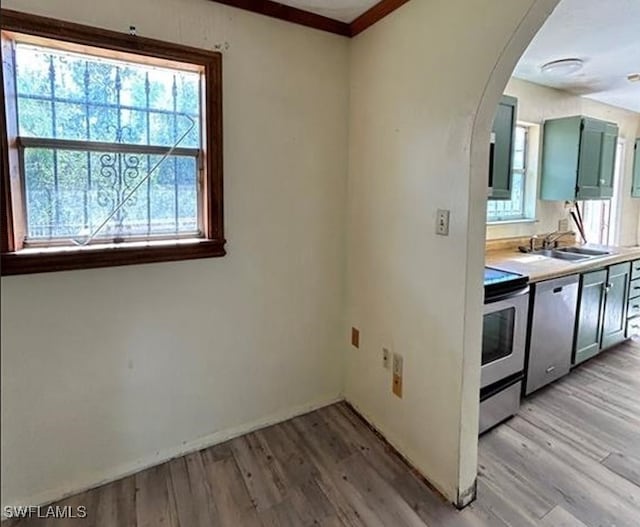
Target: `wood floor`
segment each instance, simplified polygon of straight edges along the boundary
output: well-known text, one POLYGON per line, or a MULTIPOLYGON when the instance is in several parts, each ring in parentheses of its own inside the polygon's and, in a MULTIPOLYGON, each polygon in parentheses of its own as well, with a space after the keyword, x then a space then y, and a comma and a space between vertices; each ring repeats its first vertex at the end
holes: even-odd
POLYGON ((83 520, 23 520, 10 525, 47 527, 100 526, 176 527, 225 526, 238 527, 303 526, 528 527, 640 526, 640 344, 628 343, 608 352, 573 371, 571 375, 525 401, 518 416, 483 436, 480 441, 478 499, 464 511, 458 512, 426 486, 343 404, 338 404, 170 462, 64 501, 58 505, 87 506, 88 517, 83 520))

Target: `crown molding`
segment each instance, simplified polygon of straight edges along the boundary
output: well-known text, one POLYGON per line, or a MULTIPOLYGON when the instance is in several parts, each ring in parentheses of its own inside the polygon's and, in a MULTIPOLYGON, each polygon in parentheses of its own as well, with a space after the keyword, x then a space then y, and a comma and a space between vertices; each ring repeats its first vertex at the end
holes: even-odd
POLYGON ((383 18, 410 0, 382 0, 351 22, 347 23, 270 0, 210 0, 215 2, 300 25, 343 36, 352 37, 357 35, 383 18))
POLYGON ((354 20, 349 24, 350 32, 350 37, 354 37, 379 21, 409 1, 410 0, 382 0, 354 20))

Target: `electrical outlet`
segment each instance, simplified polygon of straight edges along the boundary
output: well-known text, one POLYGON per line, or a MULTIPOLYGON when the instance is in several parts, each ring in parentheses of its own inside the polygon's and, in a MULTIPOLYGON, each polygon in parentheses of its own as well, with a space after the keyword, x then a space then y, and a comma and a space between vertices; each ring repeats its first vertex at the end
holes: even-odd
POLYGON ((385 369, 389 369, 390 367, 390 353, 388 349, 384 348, 383 349, 383 358, 382 362, 385 369))
POLYGON ((358 348, 359 348, 360 340, 360 333, 358 329, 354 327, 352 327, 351 336, 351 342, 353 347, 358 348))
POLYGON ((567 232, 569 229, 569 222, 568 218, 563 218, 565 219, 560 219, 558 222, 558 231, 563 232, 567 232))
POLYGON ((450 211, 443 209, 437 209, 436 226, 436 235, 447 236, 449 235, 450 211))
POLYGON ((403 388, 402 375, 403 377, 403 360, 402 356, 397 353, 393 353, 393 372, 392 391, 397 397, 402 398, 403 388))

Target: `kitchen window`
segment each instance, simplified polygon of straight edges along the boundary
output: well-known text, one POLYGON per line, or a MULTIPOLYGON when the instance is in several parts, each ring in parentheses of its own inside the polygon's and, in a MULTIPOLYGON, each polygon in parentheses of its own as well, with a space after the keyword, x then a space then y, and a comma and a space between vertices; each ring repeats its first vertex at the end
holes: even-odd
POLYGON ((2 44, 4 103, 3 142, 3 274, 10 274, 218 256, 224 255, 222 212, 220 54, 119 34, 2 10, 2 44))
POLYGON ((591 243, 607 245, 617 245, 619 241, 619 230, 620 218, 618 217, 620 204, 620 184, 623 179, 623 170, 625 155, 625 139, 619 138, 617 143, 614 170, 613 194, 610 200, 592 200, 579 202, 582 210, 583 222, 587 242, 591 243))
POLYGON ((514 145, 512 167, 512 191, 510 200, 489 200, 487 204, 487 222, 497 222, 520 221, 529 219, 527 197, 527 180, 529 148, 529 127, 522 124, 518 124, 515 129, 514 145))

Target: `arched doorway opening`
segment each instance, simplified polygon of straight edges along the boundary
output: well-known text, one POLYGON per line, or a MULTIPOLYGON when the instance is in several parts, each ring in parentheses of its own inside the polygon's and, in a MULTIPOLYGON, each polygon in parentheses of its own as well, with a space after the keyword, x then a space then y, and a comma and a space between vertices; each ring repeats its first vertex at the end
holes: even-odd
POLYGON ((482 297, 481 276, 484 265, 485 251, 487 178, 491 127, 498 103, 518 61, 535 35, 561 0, 535 0, 520 22, 514 29, 512 35, 498 56, 486 84, 474 118, 470 146, 470 170, 467 260, 467 270, 465 312, 463 379, 462 384, 463 396, 462 423, 460 437, 459 491, 457 505, 464 506, 474 498, 477 472, 477 400, 480 366, 479 344, 482 338, 481 315, 483 301, 482 297))

